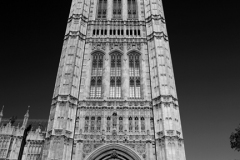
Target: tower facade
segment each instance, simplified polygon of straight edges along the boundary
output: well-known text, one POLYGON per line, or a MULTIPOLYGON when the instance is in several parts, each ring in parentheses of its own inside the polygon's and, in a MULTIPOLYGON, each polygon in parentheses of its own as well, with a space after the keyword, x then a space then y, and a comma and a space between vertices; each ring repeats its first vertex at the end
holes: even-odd
POLYGON ((73 0, 67 25, 53 97, 48 124, 44 148, 42 154, 42 159, 47 160, 57 159, 62 160, 106 160, 110 159, 131 160, 185 160, 185 152, 177 97, 168 38, 162 4, 162 0, 73 0))

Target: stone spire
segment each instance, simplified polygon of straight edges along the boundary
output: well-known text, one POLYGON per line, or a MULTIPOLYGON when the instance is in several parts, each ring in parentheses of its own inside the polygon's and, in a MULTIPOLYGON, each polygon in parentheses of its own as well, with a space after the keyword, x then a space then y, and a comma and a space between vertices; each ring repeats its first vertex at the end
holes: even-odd
POLYGON ((0 114, 0 124, 3 116, 3 114, 4 106, 3 106, 1 111, 0 114))
POLYGON ((26 113, 24 116, 24 118, 23 122, 22 127, 25 128, 27 124, 29 116, 29 110, 30 106, 29 105, 26 113))

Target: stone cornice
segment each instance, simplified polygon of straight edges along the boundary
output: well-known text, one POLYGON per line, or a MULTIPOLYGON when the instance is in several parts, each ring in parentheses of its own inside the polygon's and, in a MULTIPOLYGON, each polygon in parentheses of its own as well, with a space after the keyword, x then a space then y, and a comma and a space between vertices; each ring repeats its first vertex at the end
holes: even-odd
POLYGON ((146 38, 117 38, 104 37, 100 38, 86 38, 86 43, 144 43, 148 42, 146 40, 146 38))
POLYGON ((77 19, 78 21, 80 19, 86 23, 88 22, 88 18, 86 17, 82 14, 72 14, 68 19, 68 23, 72 21, 73 20, 77 19))
POLYGON ((168 38, 168 36, 163 32, 157 32, 153 31, 151 34, 147 35, 147 40, 150 41, 154 39, 156 37, 158 39, 162 39, 162 37, 165 41, 169 41, 168 38))
POLYGON ((99 26, 104 25, 108 25, 112 26, 110 25, 115 26, 115 25, 122 26, 146 26, 146 22, 144 21, 90 21, 89 20, 88 25, 94 25, 92 26, 97 25, 97 26, 101 25, 99 26))
POLYGON ((87 38, 87 36, 83 34, 79 31, 68 31, 70 32, 65 35, 64 40, 68 39, 69 37, 74 38, 79 37, 79 39, 83 41, 86 40, 86 43, 147 43, 147 41, 151 41, 155 39, 154 38, 160 39, 164 38, 163 39, 168 42, 168 36, 163 32, 154 32, 154 30, 151 34, 147 35, 147 38, 112 38, 108 37, 94 38, 87 38))
POLYGON ((153 20, 161 20, 161 22, 165 24, 166 23, 164 17, 163 16, 159 14, 160 15, 154 15, 152 14, 146 18, 145 22, 148 23, 152 21, 153 20))
POLYGON ((69 37, 74 38, 79 37, 80 40, 85 40, 86 39, 86 35, 82 33, 79 31, 70 31, 64 36, 64 40, 68 39, 69 37))

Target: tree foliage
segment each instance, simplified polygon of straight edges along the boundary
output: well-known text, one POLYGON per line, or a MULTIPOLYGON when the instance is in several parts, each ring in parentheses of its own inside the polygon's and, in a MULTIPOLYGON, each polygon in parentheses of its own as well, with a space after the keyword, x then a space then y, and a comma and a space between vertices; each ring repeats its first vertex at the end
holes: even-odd
POLYGON ((234 130, 236 131, 231 133, 233 134, 230 135, 230 140, 231 148, 236 150, 239 151, 240 151, 240 123, 239 126, 234 130))

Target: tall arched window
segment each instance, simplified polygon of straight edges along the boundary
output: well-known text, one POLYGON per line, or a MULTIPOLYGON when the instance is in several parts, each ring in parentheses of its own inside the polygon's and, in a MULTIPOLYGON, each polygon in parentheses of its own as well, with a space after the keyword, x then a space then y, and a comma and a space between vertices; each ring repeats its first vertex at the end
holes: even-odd
POLYGON ((138 132, 139 130, 139 121, 138 117, 135 117, 135 132, 138 132))
POLYGON ((101 130, 101 117, 98 117, 97 120, 97 131, 100 132, 101 130))
POLYGON ((116 128, 117 126, 117 113, 113 113, 113 128, 116 128))
POLYGON ((92 67, 91 83, 90 86, 90 97, 93 98, 101 98, 102 94, 102 81, 103 65, 103 54, 101 52, 97 52, 93 54, 92 67))
POLYGON ((128 0, 128 17, 129 19, 133 19, 137 18, 137 4, 136 0, 128 0))
POLYGON ((113 0, 113 18, 116 19, 121 19, 122 9, 122 0, 113 0))
POLYGON ((91 132, 94 132, 95 128, 95 117, 91 117, 91 132))
POLYGON ((132 132, 133 126, 132 121, 132 117, 129 117, 129 132, 132 132))
POLYGON ((130 98, 141 98, 141 90, 140 73, 140 57, 138 53, 134 52, 129 55, 129 68, 130 84, 130 98))
POLYGON ((111 56, 111 60, 110 77, 110 97, 113 98, 121 98, 121 54, 119 53, 113 53, 111 56))
POLYGON ((144 117, 141 117, 141 131, 145 131, 145 121, 144 117))
POLYGON ((107 132, 110 132, 111 124, 111 118, 109 117, 107 117, 107 132))
POLYGON ((75 126, 75 130, 78 131, 79 127, 79 118, 77 118, 76 121, 75 126))
POLYGON ((89 116, 85 117, 85 123, 84 132, 88 132, 89 121, 89 117, 87 117, 89 116))
POLYGON ((150 122, 151 130, 154 130, 154 120, 152 116, 150 119, 150 122))
POLYGON ((123 132, 123 118, 121 117, 119 117, 119 132, 123 132))
POLYGON ((98 12, 97 18, 100 19, 106 19, 107 11, 107 0, 99 0, 98 5, 98 10, 97 14, 98 12))

